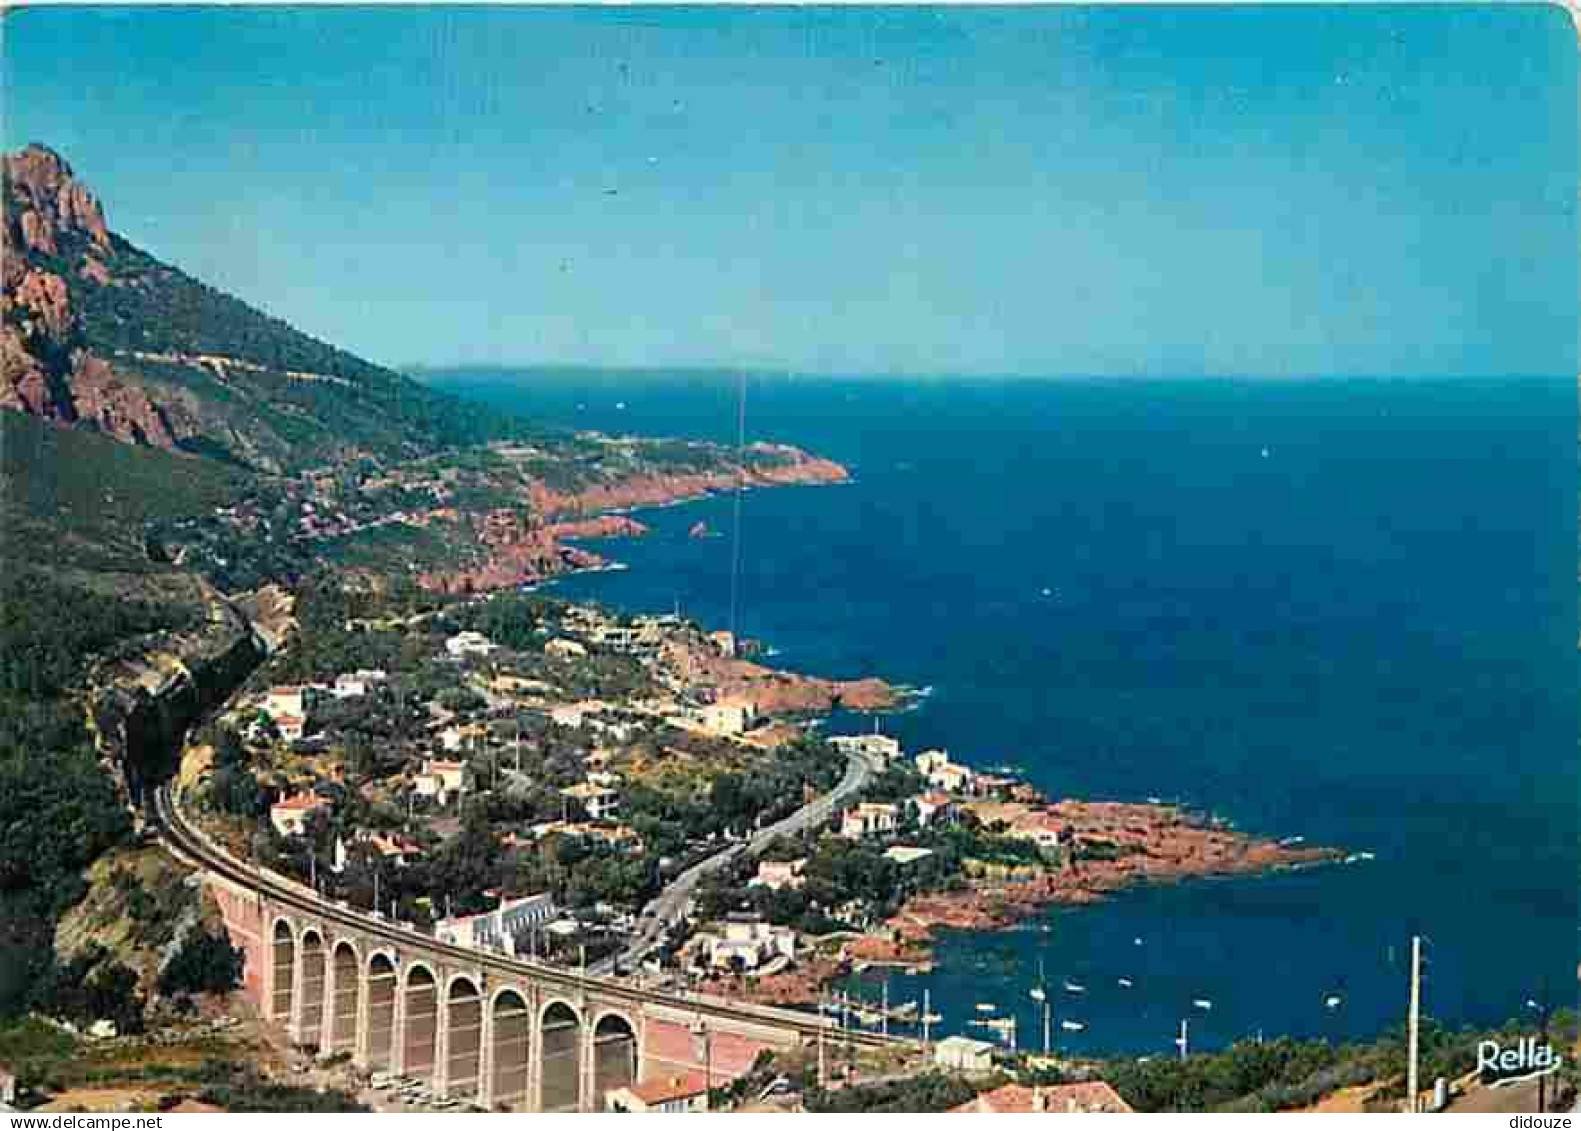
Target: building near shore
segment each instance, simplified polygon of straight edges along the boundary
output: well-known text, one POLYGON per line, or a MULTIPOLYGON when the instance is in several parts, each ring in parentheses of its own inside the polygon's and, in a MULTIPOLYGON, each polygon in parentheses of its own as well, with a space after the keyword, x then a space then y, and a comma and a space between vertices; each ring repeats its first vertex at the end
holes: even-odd
POLYGON ((704 1072, 686 1072, 659 1077, 609 1090, 605 1095, 605 1108, 606 1112, 635 1113, 706 1113, 709 1109, 709 1086, 704 1072))
POLYGON ((945 750, 930 750, 918 755, 915 760, 916 768, 935 789, 948 793, 968 792, 972 789, 974 774, 968 767, 951 761, 945 750))
POLYGON ((986 1073, 992 1070, 994 1047, 991 1043, 960 1036, 951 1036, 936 1042, 934 1050, 934 1062, 941 1068, 974 1074, 986 1073))
POLYGON ((499 906, 491 911, 469 916, 444 919, 435 924, 435 938, 441 942, 468 947, 495 949, 513 955, 528 951, 532 931, 544 929, 559 916, 559 912, 550 893, 540 893, 511 899, 501 899, 499 906))
POLYGON ((1109 1113, 1126 1114, 1135 1112, 1110 1085, 1101 1080, 1048 1086, 1031 1086, 1011 1084, 978 1095, 975 1099, 951 1109, 950 1114, 1050 1114, 1054 1113, 1085 1114, 1109 1113))
POLYGON ((1023 816, 1012 823, 1007 833, 1010 838, 1031 841, 1044 851, 1054 851, 1063 846, 1066 840, 1066 822, 1055 815, 1045 811, 1036 811, 1023 816))
POLYGON ((839 735, 829 737, 828 743, 845 754, 860 754, 880 760, 886 766, 902 757, 903 751, 899 740, 887 735, 874 733, 859 735, 839 735))

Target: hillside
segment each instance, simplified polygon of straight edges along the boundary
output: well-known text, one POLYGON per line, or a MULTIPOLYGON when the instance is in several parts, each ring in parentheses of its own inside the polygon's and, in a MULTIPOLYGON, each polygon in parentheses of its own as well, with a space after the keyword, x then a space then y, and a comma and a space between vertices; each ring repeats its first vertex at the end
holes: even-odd
POLYGON ((525 429, 508 418, 448 396, 305 335, 286 324, 167 265, 110 230, 99 201, 58 154, 39 144, 3 159, 4 267, 0 301, 0 405, 152 448, 213 456, 269 471, 288 471, 358 456, 405 458, 494 438, 520 437, 525 429))

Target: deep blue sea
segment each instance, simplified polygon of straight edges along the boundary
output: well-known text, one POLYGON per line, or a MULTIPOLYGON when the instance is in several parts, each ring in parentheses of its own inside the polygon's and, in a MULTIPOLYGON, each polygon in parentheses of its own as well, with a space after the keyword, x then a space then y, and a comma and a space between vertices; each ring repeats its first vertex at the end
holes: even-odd
MULTIPOLYGON (((748 437, 790 441, 850 465, 854 485, 750 492, 742 513, 741 631, 770 643, 782 665, 837 677, 870 674, 931 690, 916 709, 885 722, 912 749, 941 745, 971 764, 1019 766, 1051 796, 1180 799, 1256 832, 1373 853, 1375 860, 1260 878, 1199 882, 1126 894, 1098 907, 1056 911, 1019 932, 948 936, 934 975, 891 979, 891 1000, 917 999, 926 985, 948 1031, 964 1031, 978 1001, 1020 1014, 1023 1045, 1042 1043, 1030 989, 1041 959, 1050 979, 1084 983, 1085 995, 1055 994, 1056 1016, 1086 1025, 1057 1039, 1079 1052, 1169 1052, 1181 1018, 1190 1016, 1194 1048, 1257 1033, 1369 1037, 1404 1020, 1410 934, 1429 936, 1425 1010, 1456 1026, 1528 1014, 1527 1000, 1575 1001, 1581 851, 1577 654, 1577 395, 1574 381, 1124 381, 846 380, 779 377, 752 379, 745 406, 748 437)), ((472 374, 443 383, 552 422, 629 433, 734 439, 734 384, 714 376, 565 375, 508 380, 472 374)), ((723 625, 728 612, 730 539, 688 539, 693 521, 730 531, 732 501, 720 499, 647 513, 651 537, 605 547, 630 570, 568 579, 555 588, 633 610, 669 610, 723 625)))

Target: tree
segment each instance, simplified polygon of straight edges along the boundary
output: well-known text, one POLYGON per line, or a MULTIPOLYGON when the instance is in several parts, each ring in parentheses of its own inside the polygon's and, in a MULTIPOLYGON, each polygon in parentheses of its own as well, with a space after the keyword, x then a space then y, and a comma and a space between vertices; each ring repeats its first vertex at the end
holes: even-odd
POLYGON ((161 994, 170 995, 181 993, 224 993, 239 987, 244 965, 244 952, 231 945, 226 936, 209 932, 200 926, 188 934, 182 945, 160 974, 157 985, 161 994))

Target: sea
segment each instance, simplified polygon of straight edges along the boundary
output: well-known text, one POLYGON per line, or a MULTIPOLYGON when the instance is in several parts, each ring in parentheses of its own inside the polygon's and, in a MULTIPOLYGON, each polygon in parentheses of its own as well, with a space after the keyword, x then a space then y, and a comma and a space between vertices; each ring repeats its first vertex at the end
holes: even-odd
MULTIPOLYGON (((1535 1031, 1541 1009, 1576 1003, 1581 842, 1578 748, 1577 390, 1575 379, 1090 380, 848 379, 689 373, 468 373, 437 377, 438 384, 564 427, 734 442, 743 390, 746 438, 790 442, 848 465, 852 484, 755 491, 727 497, 642 512, 652 535, 600 547, 629 568, 560 580, 553 590, 632 611, 671 611, 720 627, 730 619, 732 557, 738 532, 737 630, 767 644, 776 665, 840 678, 873 674, 919 690, 911 708, 880 722, 912 752, 937 746, 975 767, 1012 766, 1052 797, 1178 801, 1253 833, 1339 848, 1352 862, 1250 878, 1205 880, 1131 891, 1094 906, 1050 910, 1009 931, 945 933, 931 974, 888 974, 890 1002, 929 1000, 942 1019, 932 1032, 987 1036, 972 1020, 1015 1015, 1021 1047, 1043 1047, 1043 1009, 1029 996, 1042 971, 1049 984, 1052 1045, 1075 1054, 1172 1054, 1184 1020, 1192 1050, 1264 1035, 1367 1040, 1404 1025, 1412 935, 1424 938, 1424 1014, 1453 1028, 1519 1019, 1535 1031), (688 537, 699 520, 720 536, 688 537)), ((875 1003, 887 989, 876 973, 847 987, 875 1003)), ((870 719, 834 718, 832 731, 867 729, 870 719)))

